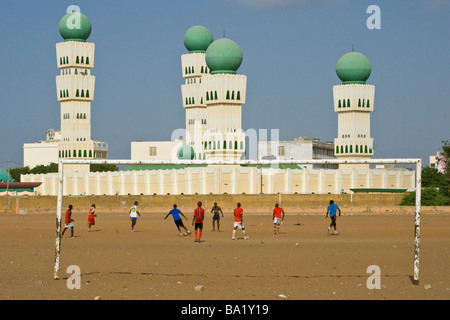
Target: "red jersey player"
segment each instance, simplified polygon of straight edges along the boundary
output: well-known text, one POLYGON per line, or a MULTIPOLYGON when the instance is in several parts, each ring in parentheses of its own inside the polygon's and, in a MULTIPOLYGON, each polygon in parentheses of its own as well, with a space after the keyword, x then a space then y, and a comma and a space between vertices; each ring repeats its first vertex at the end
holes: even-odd
POLYGON ((237 203, 237 207, 234 211, 234 226, 233 231, 232 240, 235 240, 235 234, 238 227, 241 229, 243 234, 244 234, 244 238, 245 240, 249 238, 250 237, 246 236, 245 228, 243 218, 243 210, 240 203, 237 203))
POLYGON ((275 204, 275 208, 273 210, 273 214, 274 232, 276 235, 277 233, 278 235, 281 222, 284 218, 284 210, 277 204, 275 204))
POLYGON ((202 235, 203 223, 205 211, 202 207, 202 203, 200 200, 197 204, 197 208, 194 210, 194 214, 192 222, 193 226, 195 221, 195 242, 200 242, 201 237, 202 235))
POLYGON ((91 226, 94 225, 95 225, 95 216, 96 218, 95 209, 95 204, 92 204, 90 211, 89 209, 88 220, 88 231, 90 231, 91 226))

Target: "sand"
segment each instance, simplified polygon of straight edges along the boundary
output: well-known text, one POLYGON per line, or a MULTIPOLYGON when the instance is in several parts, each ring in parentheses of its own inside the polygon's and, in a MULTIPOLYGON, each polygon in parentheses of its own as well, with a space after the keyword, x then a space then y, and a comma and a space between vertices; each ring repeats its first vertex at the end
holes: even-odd
MULTIPOLYGON (((221 230, 213 232, 211 215, 207 215, 201 242, 194 242, 194 235, 180 237, 171 217, 164 221, 165 212, 143 212, 137 223, 135 232, 131 232, 128 214, 103 214, 98 207, 96 222, 91 231, 87 230, 87 212, 80 212, 74 209, 75 237, 71 239, 69 229, 62 240, 60 279, 54 281, 55 231, 55 213, 37 214, 0 214, 0 300, 58 300, 65 299, 88 300, 133 300, 303 300, 350 299, 354 300, 409 299, 438 299, 446 300, 450 298, 450 214, 422 214, 419 285, 412 282, 414 250, 414 214, 376 214, 356 213, 339 217, 337 223, 339 235, 327 234, 328 221, 323 214, 307 214, 287 213, 278 235, 274 235, 271 215, 245 213, 245 227, 250 239, 244 240, 241 231, 237 230, 237 240, 231 240, 233 219, 230 212, 225 212, 225 217, 221 219, 221 230), (66 281, 73 275, 66 270, 72 264, 81 270, 80 289, 69 289, 66 281), (380 289, 368 289, 367 282, 372 273, 366 271, 372 264, 380 268, 380 289)), ((185 213, 189 220, 183 220, 193 234, 191 213, 185 213)))

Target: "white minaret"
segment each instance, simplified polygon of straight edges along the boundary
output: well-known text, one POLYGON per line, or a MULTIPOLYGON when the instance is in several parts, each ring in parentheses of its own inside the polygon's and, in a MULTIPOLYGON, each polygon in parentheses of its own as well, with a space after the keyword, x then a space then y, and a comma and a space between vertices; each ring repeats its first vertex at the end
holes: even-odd
POLYGON ((56 44, 57 64, 61 74, 56 77, 57 96, 61 107, 61 140, 59 144, 59 158, 82 159, 107 158, 107 143, 91 140, 91 102, 94 96, 95 77, 91 75, 91 70, 94 66, 94 56, 95 44, 86 42, 91 32, 91 25, 89 19, 80 12, 70 12, 61 19, 59 26, 59 31, 65 41, 56 44))
POLYGON ((241 110, 246 98, 246 76, 235 74, 241 64, 243 58, 241 48, 233 41, 226 38, 222 38, 213 42, 207 49, 205 59, 211 74, 202 77, 203 102, 207 105, 206 111, 207 115, 206 129, 203 141, 203 149, 206 154, 206 159, 225 160, 240 160, 245 154, 245 134, 242 128, 242 123, 241 110))
POLYGON ((183 105, 186 111, 186 143, 194 149, 194 159, 202 160, 206 158, 203 148, 203 137, 207 122, 206 105, 203 97, 202 82, 202 77, 210 72, 205 61, 205 55, 207 47, 214 41, 211 32, 206 28, 202 26, 193 26, 186 31, 184 38, 184 44, 190 53, 181 55, 182 73, 185 83, 181 86, 183 105))
MULTIPOLYGON (((338 62, 336 68, 337 75, 342 80, 342 85, 337 85, 333 87, 334 104, 334 109, 338 114, 338 135, 335 141, 335 156, 340 159, 369 159, 374 155, 373 144, 373 139, 370 135, 370 114, 374 109, 374 98, 375 86, 366 84, 366 81, 370 75, 371 71, 371 66, 367 57, 360 53, 352 51, 342 56, 338 62)), ((341 169, 350 168, 362 168, 366 169, 370 166, 365 164, 359 165, 349 165, 345 164, 340 166, 341 169)))

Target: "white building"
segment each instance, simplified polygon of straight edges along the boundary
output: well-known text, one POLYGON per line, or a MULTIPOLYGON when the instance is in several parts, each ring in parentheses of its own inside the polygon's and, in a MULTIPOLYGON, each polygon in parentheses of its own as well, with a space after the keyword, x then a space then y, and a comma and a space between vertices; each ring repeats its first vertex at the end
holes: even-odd
POLYGON ((46 132, 46 140, 35 143, 26 143, 23 145, 24 157, 24 167, 28 166, 30 169, 35 167, 39 165, 47 165, 58 162, 58 146, 61 139, 61 132, 50 129, 46 132))
POLYGON ((108 148, 107 142, 91 140, 91 102, 94 97, 95 77, 91 74, 91 70, 94 66, 94 56, 95 44, 86 42, 91 32, 91 24, 88 18, 80 12, 69 12, 61 20, 59 26, 60 33, 65 41, 56 44, 57 65, 61 72, 56 78, 56 87, 57 97, 60 104, 60 121, 61 127, 59 140, 54 138, 51 142, 42 142, 35 144, 24 144, 24 165, 30 164, 34 166, 40 164, 47 164, 51 162, 57 162, 59 158, 70 159, 98 159, 107 158, 108 148), (56 158, 54 151, 57 144, 56 158), (34 158, 39 151, 39 156, 34 158))
POLYGON ((194 26, 186 31, 183 42, 190 53, 182 55, 182 66, 183 76, 186 80, 182 87, 183 106, 186 110, 186 141, 194 150, 194 159, 237 160, 243 158, 245 151, 245 134, 242 129, 241 112, 241 106, 245 103, 246 89, 246 76, 235 74, 242 62, 243 56, 239 45, 230 39, 224 38, 213 41, 213 37, 208 29, 202 26, 194 26))
MULTIPOLYGON (((324 159, 334 159, 334 147, 331 141, 322 142, 318 139, 312 139, 305 137, 298 137, 291 141, 261 140, 258 141, 258 160, 301 160, 324 159)), ((305 165, 304 168, 317 169, 337 169, 337 165, 305 165)))
MULTIPOLYGON (((373 140, 370 135, 370 114, 374 109, 374 96, 375 86, 366 84, 366 81, 370 75, 371 71, 371 66, 367 57, 360 53, 352 51, 342 56, 337 63, 336 72, 342 83, 333 87, 334 109, 338 114, 338 135, 335 141, 335 154, 338 159, 369 159, 374 155, 373 140)), ((343 164, 339 168, 352 168, 356 165, 349 165, 343 164)), ((368 168, 368 165, 358 165, 357 168, 368 168)))
POLYGON ((184 143, 183 138, 178 140, 170 141, 137 141, 131 142, 131 160, 150 160, 169 161, 178 160, 177 152, 184 143))

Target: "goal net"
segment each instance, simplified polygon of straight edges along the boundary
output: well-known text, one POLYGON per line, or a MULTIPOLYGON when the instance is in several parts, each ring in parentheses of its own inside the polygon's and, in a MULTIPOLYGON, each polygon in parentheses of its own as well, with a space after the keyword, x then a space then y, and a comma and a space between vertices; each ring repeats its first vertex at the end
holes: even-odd
POLYGON ((148 161, 126 160, 75 160, 61 159, 58 163, 58 178, 57 199, 56 222, 55 250, 54 273, 54 279, 59 279, 61 248, 61 232, 62 212, 64 173, 64 166, 68 164, 100 164, 123 165, 203 165, 226 166, 240 165, 247 166, 256 166, 261 168, 265 166, 296 165, 300 166, 309 165, 357 165, 364 164, 368 165, 387 164, 403 164, 416 166, 415 189, 416 193, 415 204, 415 223, 414 246, 413 277, 414 284, 418 284, 419 280, 419 261, 420 239, 420 221, 421 199, 421 159, 348 159, 344 160, 340 159, 325 159, 303 160, 239 160, 235 161, 225 160, 188 160, 166 161, 148 161))

